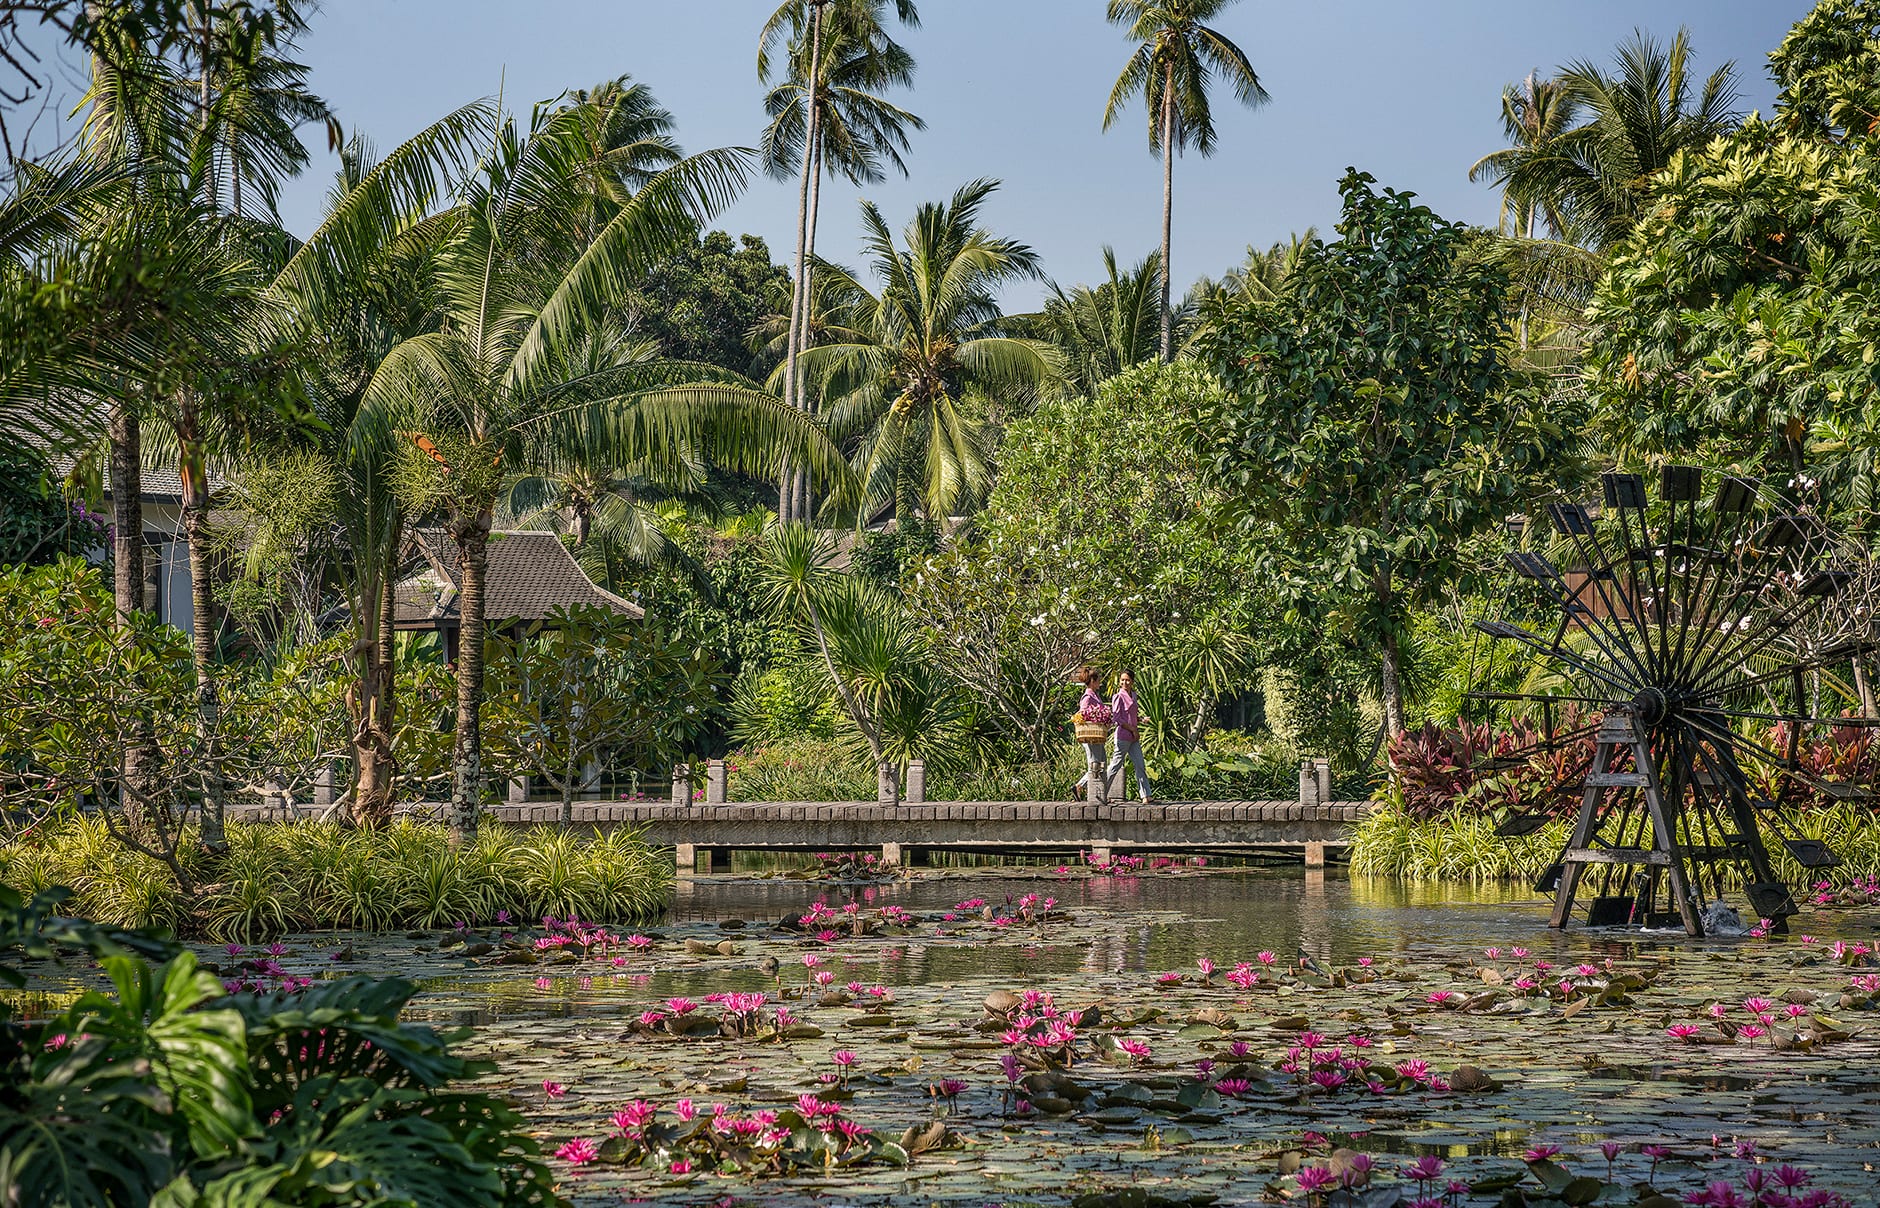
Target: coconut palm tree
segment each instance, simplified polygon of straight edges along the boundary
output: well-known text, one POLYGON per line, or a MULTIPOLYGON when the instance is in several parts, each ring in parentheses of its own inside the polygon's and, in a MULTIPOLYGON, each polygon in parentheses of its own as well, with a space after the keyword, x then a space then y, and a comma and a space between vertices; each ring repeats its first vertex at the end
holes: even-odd
MULTIPOLYGON (((909 147, 909 131, 925 127, 920 118, 876 95, 887 87, 912 85, 913 57, 886 34, 888 0, 786 0, 769 18, 760 35, 758 69, 760 81, 770 83, 772 51, 781 40, 788 48, 786 77, 766 95, 766 110, 771 119, 761 146, 765 171, 777 179, 799 176, 799 209, 789 326, 784 353, 783 397, 786 403, 808 411, 797 360, 805 346, 822 176, 826 168, 858 185, 885 180, 884 162, 906 176, 903 154, 909 147)), ((783 520, 801 519, 808 510, 807 484, 800 474, 786 475, 780 491, 779 512, 783 520)), ((917 27, 920 21, 914 0, 894 0, 895 17, 906 26, 917 27)))
MULTIPOLYGON (((407 515, 392 486, 401 443, 383 411, 362 407, 365 390, 380 362, 396 345, 433 327, 434 267, 442 249, 458 231, 455 212, 434 210, 437 198, 489 141, 497 119, 494 105, 479 101, 443 118, 379 159, 363 139, 349 143, 322 222, 269 284, 269 312, 308 353, 304 367, 305 388, 322 423, 303 438, 328 475, 338 556, 330 563, 352 621, 354 684, 350 691, 354 780, 347 809, 353 822, 371 825, 390 819, 395 768, 396 698, 393 597, 407 515)), ((285 540, 319 539, 325 535, 282 533, 285 540)), ((257 561, 271 552, 256 544, 249 553, 257 561)))
POLYGON ((1507 175, 1497 177, 1517 203, 1534 205, 1559 218, 1561 236, 1602 251, 1628 234, 1640 213, 1654 176, 1668 166, 1680 150, 1701 147, 1734 124, 1736 97, 1734 65, 1726 62, 1697 85, 1691 73, 1689 31, 1681 29, 1667 46, 1641 31, 1618 47, 1614 73, 1586 59, 1564 67, 1557 82, 1580 123, 1509 158, 1507 175))
POLYGON ((579 219, 593 198, 582 189, 595 175, 588 130, 601 118, 592 102, 537 112, 526 131, 505 120, 480 158, 478 175, 461 186, 454 234, 437 259, 439 321, 435 328, 395 345, 373 371, 361 406, 388 417, 383 426, 410 435, 398 470, 400 491, 412 512, 439 514, 455 546, 460 568, 457 694, 449 823, 457 843, 475 837, 482 793, 481 716, 487 547, 497 502, 510 469, 583 441, 611 449, 617 465, 666 456, 674 448, 696 449, 735 469, 774 470, 782 454, 823 473, 841 464, 836 449, 810 420, 756 392, 649 395, 633 370, 583 370, 572 353, 583 332, 661 255, 731 200, 744 181, 747 155, 737 150, 706 151, 668 166, 608 211, 604 225, 591 233, 579 219))
POLYGON ((1163 155, 1162 276, 1160 354, 1165 361, 1172 357, 1173 312, 1170 303, 1169 268, 1171 261, 1174 152, 1192 147, 1204 156, 1211 155, 1217 143, 1207 87, 1216 75, 1226 78, 1239 101, 1251 108, 1269 99, 1245 53, 1221 32, 1207 25, 1235 0, 1109 0, 1108 21, 1125 27, 1137 46, 1112 89, 1104 114, 1104 130, 1111 128, 1131 100, 1141 94, 1147 111, 1150 147, 1163 155))
POLYGON ((1053 282, 1040 318, 1041 334, 1063 351, 1067 362, 1066 383, 1073 388, 1087 393, 1109 378, 1158 355, 1160 280, 1159 255, 1153 252, 1132 269, 1120 271, 1113 248, 1104 247, 1103 257, 1107 280, 1094 287, 1079 285, 1067 292, 1053 282))
POLYGON ((1577 113, 1577 99, 1564 80, 1540 80, 1531 71, 1521 86, 1505 85, 1501 99, 1503 127, 1509 146, 1480 158, 1469 170, 1470 181, 1487 180, 1503 189, 1501 224, 1503 231, 1535 239, 1542 220, 1555 238, 1564 237, 1568 224, 1556 197, 1531 193, 1534 174, 1529 165, 1556 153, 1555 142, 1572 127, 1577 113))
POLYGON ((1049 343, 1002 334, 994 290, 1008 280, 1040 277, 1036 253, 1024 243, 996 236, 979 225, 979 210, 998 182, 980 179, 963 186, 948 202, 923 204, 905 230, 901 247, 874 203, 863 202, 864 245, 880 291, 872 291, 846 269, 827 265, 822 271, 839 294, 855 299, 844 326, 849 336, 803 351, 806 375, 828 401, 830 434, 853 447, 852 460, 870 510, 891 504, 904 514, 941 518, 981 496, 989 480, 984 412, 1002 392, 1034 391, 1061 384, 1063 356, 1049 343))

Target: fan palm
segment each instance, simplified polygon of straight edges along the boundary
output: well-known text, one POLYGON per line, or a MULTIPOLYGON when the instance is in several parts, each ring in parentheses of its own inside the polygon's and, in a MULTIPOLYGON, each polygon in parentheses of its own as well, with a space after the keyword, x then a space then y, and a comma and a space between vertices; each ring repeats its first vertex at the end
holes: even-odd
MULTIPOLYGON (((766 110, 771 119, 762 142, 763 167, 776 179, 799 175, 799 213, 782 393, 786 404, 809 410, 797 361, 805 345, 823 171, 834 171, 857 185, 884 180, 883 161, 904 174, 909 131, 924 128, 921 119, 876 95, 886 87, 911 85, 914 63, 907 51, 885 34, 888 0, 786 0, 766 23, 760 36, 758 67, 760 81, 769 82, 772 50, 782 40, 789 51, 786 75, 766 96, 766 110)), ((787 475, 780 491, 779 514, 785 521, 798 518, 808 511, 807 487, 800 475, 787 475)), ((905 26, 919 26, 914 0, 894 0, 895 15, 905 26)))
POLYGON ((824 270, 837 292, 853 299, 847 338, 804 350, 805 370, 830 402, 830 432, 856 449, 852 457, 869 509, 891 503, 905 514, 941 518, 983 493, 989 478, 985 428, 974 408, 1004 391, 1036 390, 1060 384, 1064 373, 1059 351, 1040 341, 1002 335, 993 289, 1009 280, 1040 277, 1036 253, 1026 244, 993 235, 978 224, 979 209, 998 183, 979 179, 960 188, 948 202, 923 204, 906 228, 902 248, 875 205, 863 202, 864 245, 881 288, 873 293, 847 270, 832 266, 824 270))
POLYGON ((399 468, 401 490, 413 510, 441 513, 460 564, 457 700, 449 822, 456 842, 475 836, 482 789, 481 732, 485 583, 488 537, 507 469, 581 442, 610 448, 617 465, 666 456, 675 447, 701 450, 735 469, 775 469, 779 455, 792 455, 823 472, 839 464, 839 456, 814 423, 757 392, 714 388, 649 395, 632 369, 584 370, 571 354, 582 333, 663 253, 729 201, 743 182, 747 156, 733 149, 708 152, 673 163, 620 203, 605 206, 606 223, 591 232, 580 219, 594 195, 582 191, 595 172, 588 132, 602 117, 592 101, 536 114, 526 133, 505 121, 481 158, 479 175, 462 186, 456 232, 437 256, 439 325, 392 348, 372 374, 362 404, 412 436, 399 468))
POLYGON ((1109 129, 1132 99, 1141 94, 1147 110, 1150 148, 1163 154, 1162 273, 1160 355, 1166 361, 1172 356, 1173 313, 1170 303, 1169 268, 1171 261, 1174 153, 1192 147, 1205 157, 1217 146, 1207 85, 1218 75, 1227 79, 1241 103, 1255 108, 1269 98, 1242 49, 1208 24, 1235 0, 1109 0, 1108 20, 1124 27, 1137 46, 1112 89, 1104 114, 1104 129, 1109 129))
POLYGON ((1557 152, 1554 143, 1572 126, 1577 114, 1577 99, 1564 80, 1538 80, 1531 71, 1521 86, 1506 85, 1501 98, 1503 126, 1509 146, 1480 158, 1468 171, 1471 182, 1485 179, 1503 188, 1502 229, 1531 239, 1536 237, 1541 220, 1556 238, 1566 235, 1567 221, 1557 197, 1529 192, 1535 183, 1529 165, 1557 152))

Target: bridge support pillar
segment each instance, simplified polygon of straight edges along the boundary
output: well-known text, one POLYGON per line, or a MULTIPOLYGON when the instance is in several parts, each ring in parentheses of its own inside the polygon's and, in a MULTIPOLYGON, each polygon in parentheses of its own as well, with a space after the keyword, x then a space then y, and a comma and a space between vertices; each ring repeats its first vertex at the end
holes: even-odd
POLYGON ((899 866, 903 863, 903 849, 901 844, 894 842, 884 842, 881 846, 881 859, 883 864, 899 866))
POLYGON ((682 843, 676 845, 675 857, 676 861, 676 872, 679 877, 689 878, 696 875, 697 851, 695 845, 682 843))
POLYGON ((1322 842, 1307 842, 1305 846, 1304 861, 1306 869, 1323 869, 1326 865, 1326 844, 1322 842))
POLYGON ((1107 843, 1092 843, 1088 851, 1090 861, 1100 864, 1106 864, 1111 860, 1112 854, 1111 846, 1107 843))

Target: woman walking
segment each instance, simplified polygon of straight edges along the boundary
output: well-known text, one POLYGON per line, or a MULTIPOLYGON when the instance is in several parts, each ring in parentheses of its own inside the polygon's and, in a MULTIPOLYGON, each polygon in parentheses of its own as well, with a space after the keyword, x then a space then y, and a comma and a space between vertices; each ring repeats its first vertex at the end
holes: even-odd
MULTIPOLYGON (((1084 691, 1080 700, 1077 715, 1080 725, 1095 725, 1110 711, 1104 696, 1104 684, 1101 674, 1093 668, 1087 668, 1083 674, 1084 691)), ((1072 791, 1071 800, 1077 800, 1086 792, 1092 776, 1100 773, 1106 762, 1106 740, 1099 738, 1094 741, 1083 741, 1086 754, 1086 770, 1072 791)))
POLYGON ((1112 720, 1115 727, 1115 750, 1106 771, 1106 783, 1114 783, 1121 794, 1125 789, 1125 782, 1118 776, 1126 757, 1132 762, 1140 799, 1144 803, 1151 801, 1144 757, 1140 742, 1140 716, 1132 672, 1125 671, 1120 676, 1118 692, 1111 703, 1112 720))

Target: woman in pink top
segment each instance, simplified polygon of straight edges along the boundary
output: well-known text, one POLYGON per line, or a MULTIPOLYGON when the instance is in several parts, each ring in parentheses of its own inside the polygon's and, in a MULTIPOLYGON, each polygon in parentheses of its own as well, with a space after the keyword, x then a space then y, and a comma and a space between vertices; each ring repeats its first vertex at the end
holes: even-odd
MULTIPOLYGON (((1072 794, 1072 800, 1078 800, 1086 789, 1092 774, 1104 766, 1107 752, 1105 741, 1083 743, 1086 753, 1086 770, 1084 776, 1077 782, 1072 794)), ((1086 669, 1084 676, 1085 689, 1079 703, 1078 714, 1086 714, 1088 710, 1106 705, 1102 675, 1096 669, 1086 669)))
POLYGON ((1132 762, 1140 798, 1145 804, 1150 800, 1149 785, 1144 757, 1140 742, 1140 716, 1132 673, 1125 671, 1120 675, 1119 690, 1111 703, 1115 731, 1115 750, 1106 772, 1106 781, 1121 791, 1127 786, 1116 774, 1123 768, 1126 757, 1132 762))

